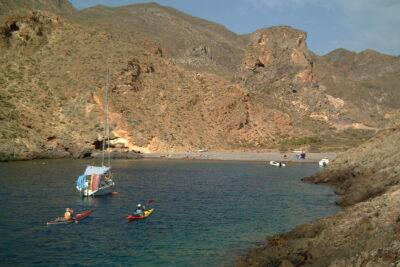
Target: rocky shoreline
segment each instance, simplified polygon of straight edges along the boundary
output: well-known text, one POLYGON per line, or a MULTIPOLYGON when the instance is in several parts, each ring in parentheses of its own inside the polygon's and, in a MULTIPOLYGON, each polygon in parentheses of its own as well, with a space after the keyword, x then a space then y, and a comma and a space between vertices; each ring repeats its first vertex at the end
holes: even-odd
POLYGON ((276 235, 268 238, 264 246, 248 253, 249 254, 237 262, 237 266, 397 266, 400 262, 400 194, 400 127, 396 126, 382 132, 360 146, 340 154, 324 171, 303 180, 308 182, 330 184, 336 186, 336 193, 343 196, 336 203, 344 208, 335 215, 298 226, 290 232, 276 235))
MULTIPOLYGON (((73 158, 102 158, 102 151, 94 151, 91 149, 87 149, 75 154, 67 151, 62 151, 58 150, 38 152, 39 151, 27 151, 24 153, 15 154, 11 153, 6 154, 5 152, 0 152, 0 162, 17 161, 23 161, 39 159, 50 159, 73 158)), ((143 158, 143 154, 136 152, 131 151, 127 152, 110 152, 110 158, 117 159, 139 159, 143 158)), ((108 156, 107 152, 105 155, 108 156)))

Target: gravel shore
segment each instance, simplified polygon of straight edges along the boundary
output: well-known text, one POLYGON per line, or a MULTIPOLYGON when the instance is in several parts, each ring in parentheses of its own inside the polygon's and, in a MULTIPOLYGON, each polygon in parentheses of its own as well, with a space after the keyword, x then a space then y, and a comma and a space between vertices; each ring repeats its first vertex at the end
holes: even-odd
POLYGON ((337 153, 307 153, 305 159, 298 159, 296 156, 300 155, 298 153, 262 152, 249 152, 227 151, 209 151, 205 152, 174 152, 146 153, 141 155, 145 158, 155 158, 178 159, 190 159, 213 160, 226 160, 249 161, 268 161, 275 160, 273 161, 308 163, 315 163, 323 158, 327 158, 331 160, 335 158, 337 153))

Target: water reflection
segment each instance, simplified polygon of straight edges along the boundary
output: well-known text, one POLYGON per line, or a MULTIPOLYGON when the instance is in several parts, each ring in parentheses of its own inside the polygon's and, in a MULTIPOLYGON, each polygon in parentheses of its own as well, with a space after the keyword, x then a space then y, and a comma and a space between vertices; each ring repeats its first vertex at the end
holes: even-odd
MULTIPOLYGON (((80 207, 95 208, 99 206, 101 201, 100 197, 85 197, 83 198, 78 198, 76 204, 76 205, 80 207)), ((104 197, 109 197, 107 196, 101 196, 104 197)))

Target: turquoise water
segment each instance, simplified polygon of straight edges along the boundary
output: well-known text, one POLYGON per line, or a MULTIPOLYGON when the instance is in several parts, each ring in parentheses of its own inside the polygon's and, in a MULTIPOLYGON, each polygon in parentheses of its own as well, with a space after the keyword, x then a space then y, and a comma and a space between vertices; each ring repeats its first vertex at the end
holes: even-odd
POLYGON ((55 266, 59 265, 96 266, 230 266, 243 254, 263 243, 267 236, 289 230, 296 225, 335 213, 339 209, 333 204, 336 199, 332 187, 304 183, 299 180, 320 170, 317 164, 290 164, 284 168, 273 167, 261 162, 186 161, 172 160, 119 160, 112 162, 119 194, 81 200, 75 188, 76 178, 91 161, 87 160, 43 160, 39 161, 0 163, 0 193, 1 207, 0 228, 0 265, 27 266, 55 266), (62 215, 66 207, 72 208, 78 213, 91 209, 95 210, 89 217, 76 224, 46 226, 46 222, 62 215), (138 202, 144 203, 151 199, 155 201, 150 206, 156 210, 148 219, 129 223, 125 217, 132 212, 138 202))

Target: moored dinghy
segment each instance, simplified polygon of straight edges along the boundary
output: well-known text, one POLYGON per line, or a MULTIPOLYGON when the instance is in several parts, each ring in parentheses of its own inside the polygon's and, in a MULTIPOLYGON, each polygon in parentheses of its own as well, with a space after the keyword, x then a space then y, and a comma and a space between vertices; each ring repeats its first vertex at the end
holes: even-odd
POLYGON ((274 161, 270 161, 270 165, 277 166, 278 167, 282 167, 286 166, 286 164, 281 162, 274 161))
POLYGON ((324 167, 328 165, 329 161, 329 159, 325 158, 321 159, 319 162, 319 166, 324 167))

